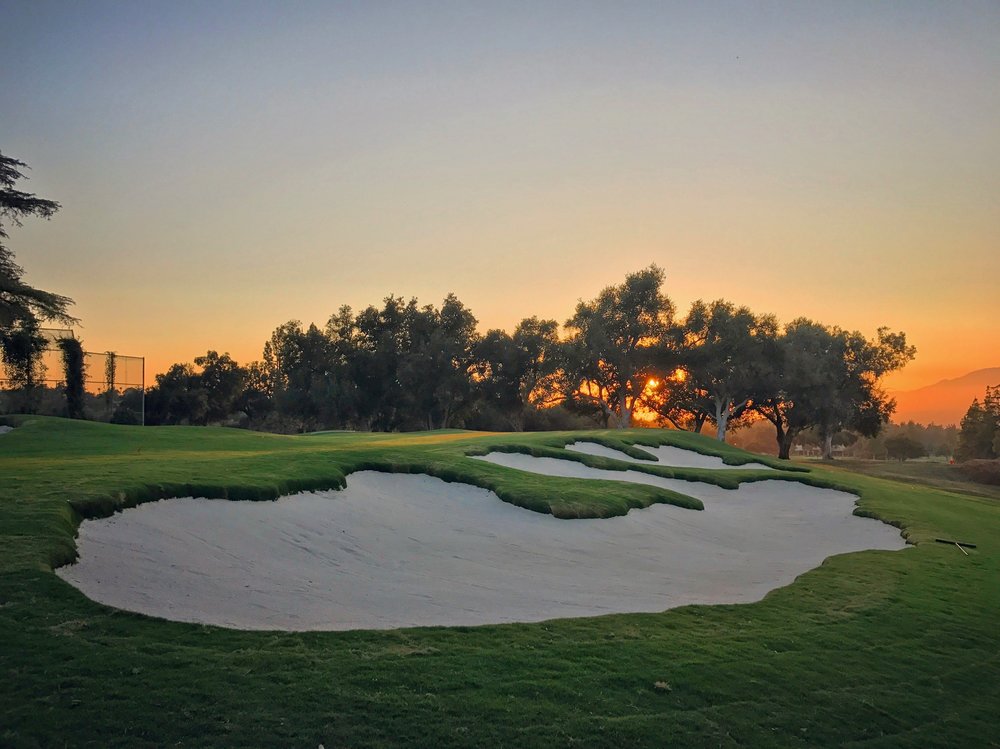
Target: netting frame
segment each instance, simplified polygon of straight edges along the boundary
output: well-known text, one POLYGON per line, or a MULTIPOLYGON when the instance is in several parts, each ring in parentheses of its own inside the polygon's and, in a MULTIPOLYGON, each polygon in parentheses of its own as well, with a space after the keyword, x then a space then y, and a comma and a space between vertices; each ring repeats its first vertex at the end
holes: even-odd
MULTIPOLYGON (((114 351, 96 352, 84 350, 84 392, 91 397, 91 404, 96 399, 103 397, 109 402, 106 409, 109 422, 115 420, 115 400, 134 390, 138 391, 138 406, 137 413, 139 425, 145 426, 145 357, 120 354, 114 351), (101 376, 94 376, 98 371, 101 376)), ((77 339, 72 329, 43 328, 38 331, 47 340, 39 358, 39 369, 41 376, 37 378, 36 385, 51 390, 65 389, 65 378, 59 341, 66 339, 77 339), (59 376, 51 376, 54 371, 59 376)), ((0 363, 0 392, 5 394, 17 392, 17 388, 9 387, 12 381, 5 368, 0 363)), ((99 418, 84 417, 90 420, 104 420, 99 418)))

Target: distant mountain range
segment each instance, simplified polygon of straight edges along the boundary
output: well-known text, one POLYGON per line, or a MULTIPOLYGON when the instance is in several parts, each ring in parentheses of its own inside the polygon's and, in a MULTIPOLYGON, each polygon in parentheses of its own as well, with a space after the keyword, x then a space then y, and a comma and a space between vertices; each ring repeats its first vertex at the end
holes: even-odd
POLYGON ((892 420, 898 423, 910 421, 926 424, 933 422, 942 425, 959 424, 974 398, 982 399, 987 386, 1000 385, 1000 367, 993 367, 974 371, 957 378, 943 380, 937 383, 914 390, 890 392, 897 402, 897 408, 892 420))

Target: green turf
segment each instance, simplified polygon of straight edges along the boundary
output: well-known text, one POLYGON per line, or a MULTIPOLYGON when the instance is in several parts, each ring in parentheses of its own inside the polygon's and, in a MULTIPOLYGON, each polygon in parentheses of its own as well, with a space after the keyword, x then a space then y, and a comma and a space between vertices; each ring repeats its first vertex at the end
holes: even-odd
MULTIPOLYGON (((305 747, 432 746, 997 746, 995 715, 1000 699, 1000 502, 818 466, 784 478, 852 489, 861 496, 859 511, 894 522, 918 545, 903 552, 866 552, 835 557, 754 605, 694 606, 651 615, 623 615, 519 625, 338 633, 250 633, 163 621, 98 606, 55 576, 50 566, 70 559, 79 515, 105 515, 115 508, 161 496, 196 494, 262 500, 299 489, 340 486, 351 471, 366 467, 429 473, 494 489, 505 500, 561 516, 603 516, 659 501, 695 504, 688 497, 634 484, 577 481, 518 473, 467 456, 493 447, 545 455, 581 437, 617 447, 660 440, 741 462, 755 457, 695 435, 647 431, 523 435, 444 432, 404 435, 330 433, 294 437, 205 428, 140 428, 29 418, 0 440, 0 747, 301 746, 305 747), (938 535, 977 543, 969 554, 932 541, 938 535)), ((725 483, 763 478, 764 471, 713 472, 677 469, 673 476, 725 483)), ((625 468, 614 460, 565 455, 595 467, 625 468)), ((662 473, 663 469, 639 463, 630 467, 662 473)))
POLYGON ((847 470, 906 483, 920 484, 945 490, 1000 500, 1000 486, 973 482, 963 474, 960 466, 941 461, 925 461, 921 460, 901 461, 889 461, 840 458, 825 465, 836 470, 847 470))

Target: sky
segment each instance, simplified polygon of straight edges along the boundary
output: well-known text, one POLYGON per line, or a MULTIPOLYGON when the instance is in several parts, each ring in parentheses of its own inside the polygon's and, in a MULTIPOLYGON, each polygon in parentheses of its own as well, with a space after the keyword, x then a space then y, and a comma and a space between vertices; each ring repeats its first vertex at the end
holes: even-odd
POLYGON ((30 220, 8 240, 31 284, 73 297, 85 348, 147 357, 147 377, 214 349, 246 362, 258 357, 273 328, 292 318, 321 325, 344 303, 358 310, 394 294, 436 304, 452 291, 474 312, 483 328, 512 328, 525 316, 568 319, 576 303, 654 262, 666 270, 666 290, 682 314, 694 300, 724 298, 786 321, 802 316, 873 335, 880 325, 907 332, 918 358, 886 384, 905 390, 1000 363, 1000 2, 605 2, 95 2, 0 1, 0 150, 32 167, 24 189, 63 204, 51 221, 30 220))

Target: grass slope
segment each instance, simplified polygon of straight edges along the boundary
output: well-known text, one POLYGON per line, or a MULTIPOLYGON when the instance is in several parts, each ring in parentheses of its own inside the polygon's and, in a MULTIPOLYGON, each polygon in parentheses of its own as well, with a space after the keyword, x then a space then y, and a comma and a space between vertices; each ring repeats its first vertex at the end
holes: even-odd
MULTIPOLYGON (((754 605, 693 606, 654 615, 624 615, 520 625, 338 633, 251 633, 162 621, 97 605, 52 574, 51 567, 74 556, 73 535, 80 516, 107 514, 117 507, 161 496, 197 494, 261 500, 299 489, 342 486, 346 474, 364 467, 428 473, 493 489, 505 500, 564 517, 614 515, 656 501, 685 502, 688 498, 641 485, 548 478, 515 472, 466 457, 495 447, 545 455, 582 436, 571 433, 524 435, 443 432, 408 435, 321 434, 293 437, 204 428, 136 428, 30 418, 0 441, 0 746, 438 746, 904 746, 996 746, 995 706, 1000 703, 1000 553, 1000 504, 992 500, 818 467, 796 476, 816 485, 847 487, 861 496, 859 511, 898 523, 918 545, 902 553, 870 552, 838 556, 754 605), (939 535, 979 544, 968 556, 932 540, 939 535)), ((659 441, 743 462, 752 456, 694 435, 637 431, 584 436, 614 448, 659 441)), ((678 468, 677 478, 723 481, 759 479, 763 471, 736 471, 732 477, 678 468)), ((626 467, 608 459, 569 453, 563 456, 597 467, 626 467)))
POLYGON ((1000 500, 1000 486, 974 482, 964 475, 960 465, 952 465, 944 462, 916 460, 908 461, 882 461, 847 458, 838 460, 831 466, 839 470, 847 470, 906 483, 931 486, 938 489, 1000 500))

